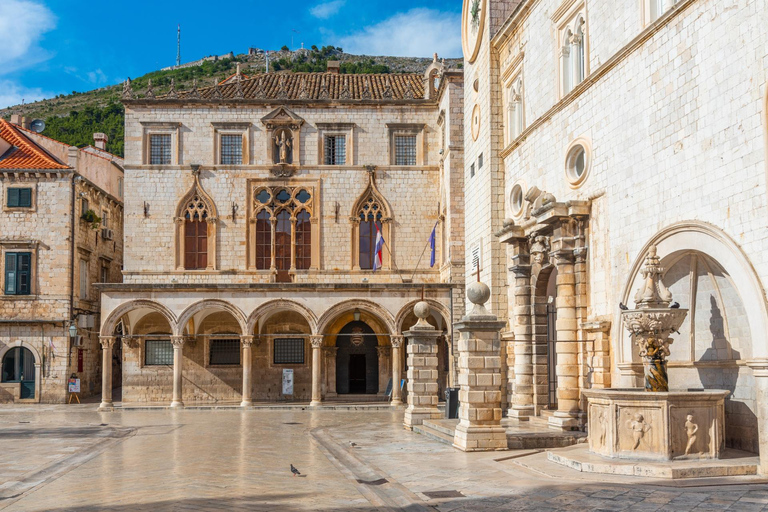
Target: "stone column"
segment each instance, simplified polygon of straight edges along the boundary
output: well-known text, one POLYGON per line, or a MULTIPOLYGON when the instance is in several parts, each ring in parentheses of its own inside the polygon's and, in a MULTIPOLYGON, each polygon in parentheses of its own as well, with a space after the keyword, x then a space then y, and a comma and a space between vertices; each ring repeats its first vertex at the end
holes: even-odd
POLYGON ((254 337, 252 336, 241 336, 241 341, 243 348, 243 374, 242 397, 241 407, 247 407, 253 404, 252 395, 252 348, 254 337))
POLYGON ((460 421, 455 431, 453 446, 464 451, 490 451, 507 449, 506 429, 501 426, 502 411, 501 406, 501 347, 500 330, 507 324, 487 311, 484 305, 490 297, 490 289, 484 283, 476 282, 467 286, 467 299, 475 305, 472 311, 454 326, 461 333, 458 344, 459 350, 459 415, 460 421))
POLYGON ((393 383, 391 405, 397 406, 402 405, 402 391, 400 385, 402 369, 402 349, 404 341, 404 337, 400 335, 391 335, 392 355, 392 368, 393 372, 392 375, 393 383))
POLYGON ((312 392, 310 406, 318 406, 322 404, 322 391, 321 387, 322 379, 322 351, 324 339, 323 335, 314 335, 310 337, 312 349, 312 392))
POLYGON ((324 353, 325 365, 325 373, 324 378, 326 385, 326 389, 325 396, 326 398, 338 396, 336 389, 336 355, 339 347, 323 347, 322 352, 324 353))
POLYGON ((172 336, 171 341, 173 345, 174 353, 173 378, 173 394, 171 407, 182 407, 184 406, 182 398, 182 365, 183 357, 182 350, 185 340, 183 336, 172 336))
POLYGON ((391 346, 381 345, 377 346, 378 366, 379 371, 378 373, 379 389, 378 396, 384 396, 389 378, 391 374, 389 370, 390 369, 389 360, 391 352, 391 346))
POLYGON ((99 409, 113 409, 112 392, 112 367, 113 347, 117 339, 112 336, 100 336, 100 342, 103 351, 102 354, 103 358, 102 363, 102 400, 99 409))
POLYGON ((414 306, 414 314, 420 320, 404 335, 408 340, 407 353, 408 359, 407 382, 408 395, 407 400, 408 404, 404 417, 404 427, 411 431, 414 426, 423 424, 423 420, 436 419, 442 416, 437 408, 438 374, 437 339, 442 333, 431 326, 426 320, 430 312, 430 307, 428 303, 421 301, 414 306))
POLYGON ((747 364, 751 368, 753 373, 756 391, 756 401, 758 426, 759 450, 760 459, 759 466, 759 474, 768 476, 768 357, 748 361, 747 364))
POLYGON ((557 334, 556 350, 557 360, 556 368, 557 382, 557 410, 550 418, 548 423, 551 428, 569 430, 580 428, 581 422, 578 353, 579 349, 577 341, 578 331, 578 326, 575 291, 574 257, 573 251, 563 248, 553 253, 557 268, 557 296, 556 300, 557 314, 556 328, 557 334))
POLYGON ((531 305, 532 296, 530 256, 523 242, 519 242, 515 248, 516 253, 512 258, 513 264, 509 269, 514 278, 513 316, 510 323, 513 327, 514 335, 513 349, 514 355, 514 370, 511 376, 514 380, 510 387, 514 390, 511 401, 511 406, 507 413, 508 417, 524 421, 536 414, 534 403, 534 376, 533 357, 531 305))

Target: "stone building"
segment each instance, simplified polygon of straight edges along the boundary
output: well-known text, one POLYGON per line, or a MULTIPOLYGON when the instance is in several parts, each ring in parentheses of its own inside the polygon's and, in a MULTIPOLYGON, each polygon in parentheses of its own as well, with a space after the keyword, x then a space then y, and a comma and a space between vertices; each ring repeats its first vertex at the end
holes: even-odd
POLYGON ((123 180, 122 159, 105 152, 106 134, 95 134, 95 145, 79 149, 48 138, 28 129, 26 119, 13 115, 11 122, 0 120, 0 263, 0 359, 1 363, 0 402, 65 402, 68 397, 67 381, 72 374, 81 380, 81 396, 98 394, 102 375, 99 345, 100 301, 94 282, 120 282, 122 266, 122 194, 123 180))
MULTIPOLYGON (((446 68, 436 58, 424 74, 376 75, 341 75, 337 73, 272 73, 246 77, 239 73, 213 86, 157 96, 151 88, 138 97, 126 83, 126 252, 123 284, 103 285, 101 333, 107 360, 110 347, 122 346, 122 402, 160 402, 178 406, 186 402, 232 401, 246 406, 255 401, 350 399, 383 399, 388 387, 406 375, 402 333, 416 322, 411 309, 423 294, 431 306, 430 323, 441 332, 441 387, 451 379, 453 314, 463 312, 464 248, 462 117, 463 74, 446 68), (375 270, 377 232, 384 238, 380 269, 375 270), (434 266, 430 266, 429 237, 436 232, 434 266)), ((393 385, 393 402, 401 401, 400 385, 393 385)), ((112 405, 108 389, 101 405, 112 405)))
POLYGON ((766 198, 766 86, 768 9, 758 0, 725 3, 712 0, 525 0, 521 1, 465 0, 463 26, 465 61, 465 191, 467 260, 468 275, 478 266, 493 290, 491 310, 509 319, 506 348, 508 415, 523 421, 541 416, 553 428, 569 429, 584 426, 585 410, 581 388, 639 386, 643 372, 639 356, 619 318, 619 303, 632 304, 639 270, 650 245, 657 244, 665 272, 663 279, 683 308, 691 310, 686 323, 674 337, 669 370, 672 388, 709 388, 730 390, 725 417, 727 446, 761 454, 763 471, 768 471, 768 356, 765 283, 768 279, 768 240, 766 198))

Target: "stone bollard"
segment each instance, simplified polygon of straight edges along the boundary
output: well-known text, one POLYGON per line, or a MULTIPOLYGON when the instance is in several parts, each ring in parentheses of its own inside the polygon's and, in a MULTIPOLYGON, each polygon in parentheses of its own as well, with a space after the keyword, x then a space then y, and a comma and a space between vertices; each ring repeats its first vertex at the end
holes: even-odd
POLYGON ((467 297, 474 305, 474 309, 453 327, 461 333, 458 344, 459 354, 459 415, 460 421, 455 431, 453 446, 464 451, 491 451, 507 449, 506 429, 501 426, 502 411, 501 406, 501 390, 502 382, 500 348, 500 330, 507 324, 488 312, 484 306, 490 296, 490 290, 485 284, 479 282, 470 284, 467 288, 467 297))
POLYGON ((430 312, 430 307, 428 303, 421 301, 414 306, 414 314, 419 320, 410 330, 403 333, 407 341, 407 387, 408 391, 407 404, 404 417, 404 427, 411 431, 414 426, 422 424, 424 420, 441 418, 441 414, 437 408, 438 400, 438 373, 437 340, 441 333, 433 328, 426 320, 430 312))

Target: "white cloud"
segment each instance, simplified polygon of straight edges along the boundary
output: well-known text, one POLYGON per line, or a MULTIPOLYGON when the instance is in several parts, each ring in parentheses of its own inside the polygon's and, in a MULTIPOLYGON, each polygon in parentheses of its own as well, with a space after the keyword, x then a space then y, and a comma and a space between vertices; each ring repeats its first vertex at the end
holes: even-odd
POLYGON ((56 27, 56 19, 52 12, 45 6, 39 3, 27 0, 1 0, 0 5, 0 74, 5 74, 16 69, 25 68, 50 58, 50 54, 41 49, 38 44, 44 33, 56 27))
POLYGON ((342 7, 346 4, 346 0, 332 0, 330 1, 321 3, 310 9, 310 14, 315 17, 321 19, 327 19, 339 12, 342 7))
POLYGON ((27 88, 19 85, 11 81, 0 79, 0 110, 7 107, 21 104, 23 99, 25 103, 29 103, 47 98, 55 97, 55 93, 44 91, 39 88, 27 88))
POLYGON ((98 85, 106 83, 108 81, 107 77, 104 72, 100 68, 95 70, 87 73, 88 81, 94 84, 98 85))
POLYGON ((377 24, 343 38, 339 42, 345 52, 355 54, 396 56, 429 57, 436 52, 442 56, 457 58, 462 56, 460 29, 462 24, 459 13, 448 13, 426 8, 416 8, 409 11, 397 14, 377 24))

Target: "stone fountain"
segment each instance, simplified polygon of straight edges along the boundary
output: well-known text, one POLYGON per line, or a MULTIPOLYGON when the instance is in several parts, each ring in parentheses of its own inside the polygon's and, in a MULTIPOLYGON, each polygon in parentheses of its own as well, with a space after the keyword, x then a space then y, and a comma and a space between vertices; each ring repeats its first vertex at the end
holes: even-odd
POLYGON ((621 308, 621 317, 644 361, 645 389, 592 389, 582 391, 588 400, 589 446, 592 453, 613 458, 643 461, 667 461, 675 459, 718 459, 724 445, 724 401, 729 392, 724 390, 669 390, 666 358, 670 355, 669 347, 673 342, 671 335, 677 332, 688 312, 672 301, 672 295, 661 281, 663 270, 655 246, 651 246, 642 271, 642 283, 635 296, 635 309, 621 308))

